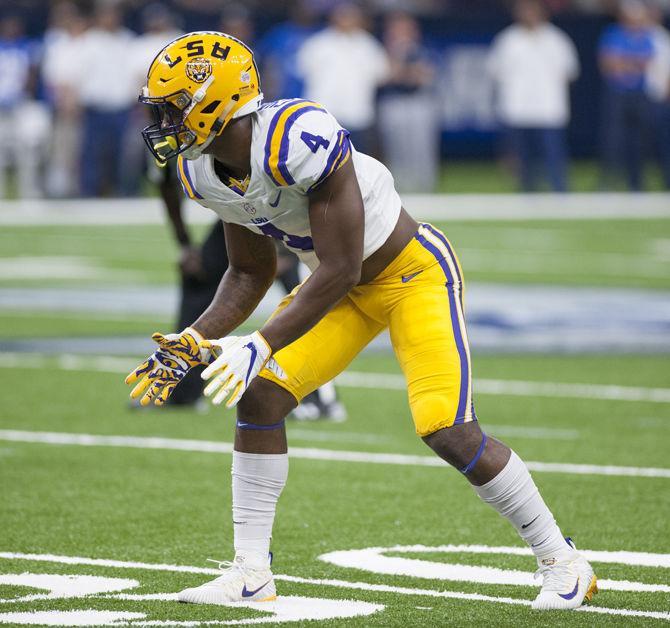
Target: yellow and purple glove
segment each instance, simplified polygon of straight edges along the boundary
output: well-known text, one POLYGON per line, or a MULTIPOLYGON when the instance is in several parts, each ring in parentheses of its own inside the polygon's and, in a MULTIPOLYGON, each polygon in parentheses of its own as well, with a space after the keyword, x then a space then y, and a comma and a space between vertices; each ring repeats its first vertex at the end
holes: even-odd
POLYGON ((209 363, 211 354, 202 336, 193 328, 189 327, 178 334, 163 335, 155 332, 151 338, 160 346, 151 356, 132 371, 125 379, 125 383, 131 385, 138 382, 131 392, 129 397, 136 399, 140 398, 140 405, 144 406, 149 405, 152 401, 157 405, 163 405, 169 397, 176 386, 192 367, 209 363))
POLYGON ((203 393, 208 397, 212 397, 213 404, 218 405, 227 397, 226 407, 231 408, 235 406, 250 384, 270 359, 272 351, 270 346, 261 334, 257 331, 250 335, 225 337, 217 340, 204 341, 201 345, 205 349, 210 349, 215 358, 202 373, 202 379, 212 379, 205 388, 203 393))

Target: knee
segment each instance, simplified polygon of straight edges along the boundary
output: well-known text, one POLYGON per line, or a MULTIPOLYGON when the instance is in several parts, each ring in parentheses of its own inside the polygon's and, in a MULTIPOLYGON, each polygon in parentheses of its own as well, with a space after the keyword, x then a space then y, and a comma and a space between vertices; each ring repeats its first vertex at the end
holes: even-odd
POLYGON ((466 423, 440 429, 426 436, 422 437, 425 443, 439 456, 447 462, 458 469, 464 468, 473 458, 477 453, 482 441, 483 435, 477 421, 471 421, 466 423))
POLYGON ((292 395, 272 382, 257 376, 245 392, 237 405, 237 419, 244 421, 262 425, 276 423, 282 420, 297 404, 292 395))

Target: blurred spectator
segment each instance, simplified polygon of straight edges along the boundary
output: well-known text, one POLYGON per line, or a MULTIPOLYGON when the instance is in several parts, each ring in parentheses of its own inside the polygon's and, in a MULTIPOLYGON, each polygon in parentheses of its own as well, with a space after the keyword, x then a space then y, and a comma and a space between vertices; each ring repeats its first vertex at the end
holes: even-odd
POLYGON ((233 3, 226 6, 221 14, 220 23, 220 31, 230 35, 240 40, 250 47, 253 47, 255 36, 255 29, 250 11, 243 4, 233 3))
POLYGON ((137 100, 138 90, 136 71, 132 59, 135 35, 122 25, 122 14, 117 4, 101 4, 95 13, 94 26, 84 36, 82 47, 82 56, 78 65, 81 103, 84 108, 83 140, 81 158, 81 190, 84 196, 94 196, 131 191, 122 189, 124 163, 121 154, 124 138, 128 128, 130 112, 137 100))
POLYGON ((283 98, 300 98, 303 94, 303 82, 298 69, 298 53, 305 42, 315 32, 317 15, 312 7, 312 3, 307 0, 300 0, 290 4, 290 11, 288 20, 279 24, 271 29, 263 38, 255 51, 262 61, 263 90, 266 98, 272 100, 283 98))
MULTIPOLYGON (((159 52, 170 42, 180 36, 181 32, 177 28, 177 18, 167 5, 158 2, 154 2, 145 6, 140 14, 142 30, 142 34, 134 39, 130 59, 133 65, 133 76, 134 103, 145 83, 150 65, 159 52)), ((121 147, 121 158, 124 165, 121 170, 121 188, 125 195, 138 195, 141 179, 140 174, 145 171, 145 163, 149 162, 149 179, 154 178, 156 167, 141 138, 141 130, 151 122, 149 107, 135 104, 130 116, 121 147)), ((162 182, 162 175, 158 174, 158 180, 162 182)))
POLYGON ((623 0, 619 10, 619 22, 607 28, 600 39, 599 48, 599 62, 604 81, 604 90, 602 106, 602 136, 603 182, 607 187, 611 182, 611 176, 625 171, 629 188, 633 190, 641 190, 643 186, 643 158, 645 139, 648 133, 649 103, 645 87, 645 77, 654 52, 654 45, 648 8, 638 0, 623 0))
POLYGON ((305 97, 325 105, 344 127, 350 131, 352 144, 363 153, 373 152, 375 147, 374 128, 376 90, 388 78, 389 64, 383 46, 364 28, 365 16, 358 5, 346 2, 335 6, 330 15, 330 26, 309 38, 298 54, 298 66, 305 83, 305 97))
POLYGON ((49 166, 46 176, 47 193, 53 197, 69 197, 78 195, 79 185, 78 179, 81 138, 80 128, 81 122, 81 113, 79 101, 79 76, 73 71, 81 62, 83 36, 87 26, 86 21, 74 3, 64 2, 55 6, 50 17, 50 26, 46 33, 42 71, 42 75, 52 109, 53 124, 49 160, 49 166))
POLYGON ((438 172, 440 131, 436 95, 433 89, 435 70, 428 53, 422 45, 420 26, 412 16, 402 13, 392 13, 385 19, 383 39, 390 62, 390 79, 381 90, 379 102, 379 122, 381 146, 385 160, 396 180, 396 187, 402 192, 432 192, 435 187, 438 172))
POLYGON ((159 2, 155 2, 144 7, 141 14, 142 34, 133 41, 133 52, 132 59, 136 69, 138 89, 145 84, 149 66, 158 53, 170 42, 181 35, 181 31, 177 27, 177 19, 168 6, 159 2))
POLYGON ((651 102, 652 114, 651 118, 655 131, 655 143, 665 187, 670 190, 670 32, 663 27, 662 13, 654 10, 652 28, 653 56, 647 68, 646 79, 646 91, 651 102))
POLYGON ((540 0, 519 0, 514 7, 515 23, 502 31, 495 39, 490 55, 489 67, 498 89, 498 114, 501 121, 508 129, 511 150, 518 164, 520 185, 524 192, 537 189, 539 171, 543 166, 553 191, 567 191, 567 154, 565 133, 570 115, 569 85, 579 74, 579 63, 575 47, 565 33, 547 21, 547 16, 540 0))
POLYGON ((36 43, 25 37, 23 21, 17 16, 7 15, 0 20, 0 198, 7 195, 8 168, 13 165, 17 174, 17 192, 20 197, 37 197, 42 195, 41 179, 39 173, 49 132, 49 117, 45 107, 34 99, 36 87, 36 75, 38 59, 38 48, 36 43))

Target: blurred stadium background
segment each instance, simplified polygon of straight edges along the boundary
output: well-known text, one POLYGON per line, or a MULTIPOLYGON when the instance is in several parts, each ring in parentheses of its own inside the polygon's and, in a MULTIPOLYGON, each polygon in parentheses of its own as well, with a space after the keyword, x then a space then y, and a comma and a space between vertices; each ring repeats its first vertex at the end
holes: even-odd
MULTIPOLYGON (((303 96, 323 101, 352 133, 354 144, 384 161, 393 172, 409 213, 442 227, 459 251, 468 284, 467 305, 480 419, 536 465, 539 483, 570 528, 579 522, 582 546, 668 553, 667 447, 670 424, 670 47, 668 0, 559 0, 508 2, 497 0, 371 0, 362 3, 198 0, 99 2, 0 1, 0 361, 5 379, 0 420, 2 495, 0 551, 44 552, 193 564, 196 555, 221 555, 221 476, 227 465, 199 453, 168 454, 129 450, 89 454, 62 447, 51 453, 34 443, 103 444, 76 440, 84 434, 230 441, 233 422, 213 414, 198 422, 187 409, 139 416, 127 408, 122 375, 152 348, 150 333, 177 327, 180 245, 171 234, 140 131, 147 119, 135 100, 150 61, 166 41, 183 31, 217 29, 239 36, 257 51, 266 99, 303 96), (175 547, 174 532, 189 527, 190 538, 175 547), (645 511, 645 534, 638 533, 640 512, 645 511), (592 471, 555 469, 594 464, 592 471), (200 524, 186 519, 193 506, 200 524)), ((471 504, 469 492, 454 481, 444 499, 470 519, 447 537, 425 525, 442 505, 417 490, 431 469, 377 466, 362 478, 349 463, 299 460, 277 534, 287 554, 278 569, 321 577, 333 575, 313 560, 323 550, 396 543, 492 542, 511 546, 517 540, 471 504), (332 503, 305 479, 314 473, 331 477, 332 503), (370 527, 366 507, 352 508, 346 485, 373 511, 378 525, 370 527), (313 526, 299 539, 292 536, 293 512, 313 526), (332 516, 330 537, 317 536, 320 512, 332 516)), ((340 395, 351 417, 346 424, 291 423, 290 443, 370 454, 428 455, 411 431, 401 381, 384 336, 340 380, 340 395)), ((647 597, 602 595, 603 604, 660 613, 667 611, 666 568, 643 571, 647 597)), ((464 623, 532 625, 511 611, 496 615, 455 602, 457 614, 433 616, 464 623)), ((214 220, 207 211, 185 200, 185 215, 192 242, 200 242, 214 220)), ((282 295, 274 286, 248 327, 263 319, 282 295)), ((380 619, 378 625, 411 625, 411 611, 399 607, 393 621, 380 619)), ((167 578, 153 583, 158 591, 176 591, 179 586, 167 578)), ((490 595, 531 596, 487 585, 490 595)), ((621 567, 617 574, 632 581, 643 572, 621 567)), ((2 571, 25 569, 22 560, 1 563, 2 571)), ((596 625, 590 620, 566 619, 564 625, 596 625)), ((15 609, 52 608, 24 602, 15 609)))

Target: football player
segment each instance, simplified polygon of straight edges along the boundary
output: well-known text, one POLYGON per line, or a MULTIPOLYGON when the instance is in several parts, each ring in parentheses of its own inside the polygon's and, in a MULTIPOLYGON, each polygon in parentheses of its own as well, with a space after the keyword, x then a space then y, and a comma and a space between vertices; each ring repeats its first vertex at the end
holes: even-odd
POLYGON ((156 158, 166 160, 178 154, 178 173, 190 197, 217 213, 223 221, 230 264, 207 311, 179 334, 155 336, 160 348, 128 376, 127 383, 136 385, 131 394, 143 403, 164 403, 179 380, 194 366, 205 363, 206 394, 217 404, 237 407, 237 424, 232 465, 234 561, 222 565, 222 574, 212 581, 179 593, 182 602, 212 604, 276 598, 269 551, 276 504, 288 476, 285 417, 304 396, 335 376, 381 331, 388 327, 396 356, 406 377, 411 413, 417 433, 434 452, 462 473, 479 497, 508 519, 535 555, 544 582, 532 606, 537 609, 576 609, 596 592, 596 578, 590 565, 563 536, 522 460, 510 448, 482 432, 474 411, 470 355, 463 308, 463 273, 450 241, 433 225, 417 223, 403 208, 389 171, 378 161, 355 150, 345 129, 319 103, 293 99, 264 104, 252 51, 240 41, 221 33, 198 31, 172 41, 153 60, 140 100, 154 109, 157 122, 142 132, 156 158), (271 284, 275 274, 276 252, 270 237, 281 241, 311 268, 313 274, 280 303, 273 315, 260 329, 246 336, 228 336, 250 315, 271 284))

